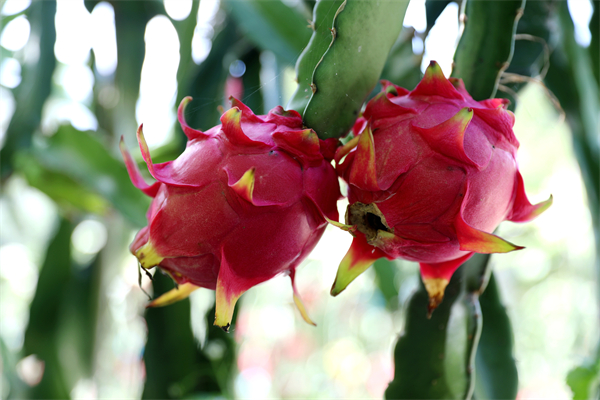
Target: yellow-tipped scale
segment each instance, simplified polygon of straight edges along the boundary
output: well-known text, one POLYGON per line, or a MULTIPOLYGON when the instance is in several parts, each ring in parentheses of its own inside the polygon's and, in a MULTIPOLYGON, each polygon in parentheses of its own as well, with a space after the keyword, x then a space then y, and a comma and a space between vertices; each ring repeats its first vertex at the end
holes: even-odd
POLYGON ((246 200, 251 203, 253 203, 252 196, 254 188, 255 180, 255 168, 253 167, 245 172, 241 178, 235 183, 231 187, 238 195, 246 200))
POLYGON ((139 262, 144 269, 149 269, 156 266, 164 259, 156 250, 150 241, 142 246, 135 252, 135 256, 136 256, 139 262))
POLYGON ((146 306, 147 308, 154 307, 161 307, 166 306, 185 299, 193 292, 200 287, 189 283, 185 283, 163 294, 151 302, 146 306))

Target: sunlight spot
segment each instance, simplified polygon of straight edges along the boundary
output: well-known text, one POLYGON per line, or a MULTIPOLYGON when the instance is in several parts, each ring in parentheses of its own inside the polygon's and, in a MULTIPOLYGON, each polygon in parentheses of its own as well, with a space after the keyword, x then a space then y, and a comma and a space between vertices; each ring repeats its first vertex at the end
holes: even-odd
POLYGON ((31 0, 7 0, 4 4, 0 13, 2 15, 13 15, 21 12, 27 9, 31 5, 31 0))
POLYGON ((114 9, 109 3, 103 1, 97 4, 94 8, 91 14, 92 26, 92 46, 94 54, 96 68, 99 74, 103 76, 109 76, 115 72, 118 60, 114 9))
POLYGON ((413 27, 417 32, 422 33, 426 31, 427 25, 426 15, 425 0, 411 0, 406 11, 405 18, 404 16, 403 26, 408 27, 413 27))
POLYGON ((246 70, 246 66, 244 62, 243 61, 238 59, 232 62, 229 67, 229 73, 235 78, 239 78, 243 76, 246 70))
POLYGON ((87 107, 80 103, 70 100, 54 98, 47 101, 43 108, 41 128, 43 133, 50 135, 56 131, 61 123, 69 123, 75 128, 80 131, 97 130, 98 126, 98 121, 95 115, 87 107))
POLYGON ((55 21, 56 25, 56 34, 55 53, 57 60, 65 64, 85 64, 89 58, 89 54, 91 47, 90 29, 91 23, 91 17, 84 5, 83 0, 59 0, 57 3, 57 9, 55 21))
POLYGON ((18 243, 10 243, 0 247, 0 278, 7 281, 12 292, 20 297, 29 298, 34 294, 38 277, 38 268, 34 263, 32 259, 31 253, 25 245, 18 243))
POLYGON ((197 23, 192 41, 192 58, 196 64, 200 64, 208 55, 211 49, 214 32, 213 26, 215 17, 219 9, 220 1, 218 0, 202 0, 200 3, 198 12, 197 23))
POLYGON ((191 11, 192 7, 192 0, 164 0, 164 6, 167 13, 169 17, 177 21, 185 20, 189 15, 191 11))
POLYGON ((45 365, 44 361, 40 360, 34 353, 24 358, 19 361, 16 366, 16 370, 17 374, 21 380, 30 386, 34 386, 40 383, 44 373, 45 365))
POLYGON ((19 16, 6 24, 0 37, 0 45, 6 49, 12 51, 17 51, 22 49, 28 41, 31 30, 31 27, 29 22, 25 16, 19 16))
POLYGON ((98 398, 98 388, 96 383, 91 379, 80 378, 77 382, 73 388, 71 392, 71 398, 81 400, 93 400, 98 398))
POLYGON ((249 399, 264 399, 269 393, 271 389, 271 376, 267 371, 260 367, 252 367, 242 370, 241 372, 237 377, 235 381, 235 388, 238 396, 249 399))
POLYGON ((5 57, 0 66, 0 83, 1 85, 11 89, 16 87, 20 84, 21 80, 21 65, 16 59, 9 57, 5 57))
POLYGON ((78 251, 85 254, 96 254, 107 244, 107 230, 103 223, 91 219, 87 219, 78 224, 76 228, 74 229, 71 240, 74 248, 78 251))
POLYGON ((70 98, 76 101, 83 102, 91 98, 94 84, 94 75, 88 66, 80 64, 73 64, 69 65, 58 65, 55 75, 55 79, 58 85, 62 87, 70 98))
POLYGON ((589 47, 591 40, 591 33, 589 28, 589 24, 593 13, 593 8, 591 2, 588 0, 567 0, 568 8, 574 24, 576 42, 583 47, 589 47))
POLYGON ((176 75, 180 59, 179 50, 180 46, 177 33, 171 21, 165 16, 157 16, 150 20, 147 25, 145 34, 146 52, 141 74, 140 95, 136 108, 136 117, 139 124, 144 123, 144 132, 148 145, 155 148, 167 142, 173 133, 173 124, 175 120, 174 106, 177 89, 176 75))
POLYGON ((455 3, 450 3, 438 18, 435 24, 430 31, 425 41, 425 51, 420 69, 423 73, 432 60, 435 60, 441 67, 446 77, 450 76, 452 68, 452 62, 459 38, 458 7, 455 3))

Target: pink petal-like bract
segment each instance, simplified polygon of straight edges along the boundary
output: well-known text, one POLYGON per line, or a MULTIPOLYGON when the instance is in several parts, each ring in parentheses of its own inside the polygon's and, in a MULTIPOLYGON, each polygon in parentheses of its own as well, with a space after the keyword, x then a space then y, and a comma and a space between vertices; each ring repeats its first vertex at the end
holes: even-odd
POLYGON ((439 66, 433 61, 418 86, 411 92, 384 81, 382 91, 368 103, 362 117, 355 124, 354 131, 360 135, 338 149, 335 157, 338 173, 348 184, 349 206, 346 215, 346 224, 356 229, 348 229, 355 237, 351 247, 339 268, 331 294, 337 295, 375 260, 382 256, 420 262, 422 279, 430 296, 430 309, 435 308, 442 299, 444 290, 455 270, 474 253, 504 253, 522 248, 492 234, 502 220, 521 222, 531 220, 551 205, 552 198, 534 206, 528 201, 515 158, 519 144, 513 133, 514 115, 506 109, 506 101, 494 99, 479 102, 472 99, 460 80, 445 78, 439 66))
POLYGON ((303 127, 301 116, 294 111, 285 111, 279 106, 264 116, 257 116, 241 102, 232 97, 232 107, 222 115, 220 125, 203 132, 190 128, 184 119, 184 108, 191 98, 186 97, 178 109, 179 121, 188 139, 187 148, 176 160, 159 164, 153 164, 140 126, 138 139, 144 160, 156 182, 151 185, 146 184, 137 167, 122 144, 121 149, 133 184, 153 199, 147 214, 149 224, 137 234, 130 248, 144 269, 157 266, 173 278, 179 287, 152 302, 150 306, 166 305, 186 297, 198 287, 216 290, 216 325, 228 330, 236 300, 248 289, 281 273, 289 274, 292 282, 294 300, 304 319, 311 323, 294 286, 295 269, 316 245, 327 225, 327 219, 338 220, 336 203, 340 196, 337 176, 331 162, 333 150, 321 151, 332 146, 319 140, 315 132, 303 127))

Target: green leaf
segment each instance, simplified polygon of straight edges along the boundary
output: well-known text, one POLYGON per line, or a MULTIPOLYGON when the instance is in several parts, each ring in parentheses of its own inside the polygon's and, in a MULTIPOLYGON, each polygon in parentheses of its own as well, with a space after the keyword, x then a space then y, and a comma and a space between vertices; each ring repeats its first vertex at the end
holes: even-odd
POLYGON ((257 0, 235 0, 226 2, 228 12, 234 17, 238 25, 247 36, 262 49, 272 51, 277 57, 291 65, 293 65, 308 42, 311 35, 308 20, 309 15, 304 15, 297 10, 278 0, 265 1, 257 0))
POLYGON ((567 377, 567 383, 573 393, 573 399, 576 400, 599 399, 600 395, 600 358, 594 363, 590 363, 577 367, 570 371, 567 377))
POLYGON ((594 0, 593 2, 594 10, 590 22, 589 27, 591 34, 591 40, 589 48, 588 48, 593 66, 592 70, 596 79, 596 84, 600 86, 600 17, 600 0, 594 0))
POLYGON ((88 190, 90 190, 108 200, 112 205, 116 209, 132 223, 137 226, 144 226, 146 222, 145 213, 149 204, 149 199, 133 186, 128 176, 123 162, 112 157, 104 146, 92 133, 79 131, 68 125, 63 125, 58 130, 55 135, 43 141, 32 150, 32 156, 47 170, 64 175, 88 190))
MULTIPOLYGON (((212 355, 211 359, 213 368, 217 379, 224 395, 229 398, 233 398, 233 382, 237 371, 237 343, 232 332, 228 333, 213 325, 215 320, 215 305, 205 314, 206 325, 208 326, 204 348, 207 349, 211 347, 219 349, 218 353, 212 355)), ((238 314, 239 307, 243 304, 243 298, 237 303, 232 320, 232 325, 235 326, 238 314)))
MULTIPOLYGON (((201 351, 197 342, 192 333, 190 317, 190 302, 188 298, 166 307, 148 309, 146 313, 146 320, 148 328, 148 337, 144 353, 146 376, 142 399, 169 399, 180 398, 199 393, 218 395, 222 392, 210 359, 201 351)), ((154 275, 153 283, 154 293, 161 294, 173 288, 173 282, 171 278, 159 272, 154 275)))
POLYGON ((33 2, 26 12, 31 26, 31 34, 24 50, 29 53, 38 55, 37 59, 30 59, 25 61, 22 66, 22 83, 14 91, 16 103, 16 109, 6 131, 6 140, 0 152, 0 160, 1 178, 3 182, 13 171, 14 155, 20 150, 31 146, 33 133, 37 130, 41 120, 42 107, 50 94, 52 83, 52 77, 56 63, 54 52, 54 46, 56 37, 55 24, 56 3, 54 0, 33 2))
POLYGON ((95 339, 101 269, 99 256, 95 257, 88 263, 83 265, 75 264, 71 257, 71 237, 76 224, 61 217, 59 228, 50 243, 40 273, 34 298, 30 307, 29 323, 26 331, 23 352, 27 356, 33 354, 44 363, 44 371, 41 382, 36 386, 29 388, 28 398, 68 398, 79 379, 92 377, 94 371, 95 339))
POLYGON ((391 48, 397 39, 408 3, 407 1, 388 1, 370 2, 358 0, 346 0, 342 2, 336 1, 321 1, 317 3, 313 18, 315 29, 308 45, 298 60, 297 67, 299 85, 288 106, 302 114, 305 125, 315 130, 321 139, 344 136, 354 123, 365 100, 378 81, 391 48))
POLYGON ((49 244, 45 259, 40 273, 35 294, 30 307, 29 323, 25 333, 23 349, 23 354, 27 356, 33 354, 44 363, 44 373, 42 379, 38 385, 30 388, 28 398, 69 398, 72 387, 69 385, 67 373, 63 367, 59 356, 58 335, 61 323, 62 303, 63 295, 68 289, 72 266, 70 253, 71 237, 74 226, 71 222, 65 219, 61 219, 59 229, 49 244))
POLYGON ((29 153, 21 153, 16 156, 15 168, 25 176, 29 185, 36 188, 44 193, 57 203, 61 208, 69 212, 75 209, 89 213, 104 215, 110 208, 110 203, 105 199, 96 193, 79 184, 75 180, 64 174, 55 172, 46 168, 42 165, 29 153))
POLYGON ((502 302, 495 278, 492 274, 485 290, 479 299, 483 316, 483 327, 477 350, 475 363, 476 369, 475 397, 480 400, 487 399, 512 399, 516 398, 518 387, 518 375, 515 360, 513 354, 513 335, 510 321, 505 308, 502 302))
POLYGON ((512 56, 514 45, 514 36, 519 18, 523 12, 525 0, 492 0, 488 1, 468 0, 466 6, 466 18, 464 31, 458 45, 455 55, 452 76, 463 79, 466 89, 475 100, 483 100, 495 96, 501 73, 509 66, 512 56))

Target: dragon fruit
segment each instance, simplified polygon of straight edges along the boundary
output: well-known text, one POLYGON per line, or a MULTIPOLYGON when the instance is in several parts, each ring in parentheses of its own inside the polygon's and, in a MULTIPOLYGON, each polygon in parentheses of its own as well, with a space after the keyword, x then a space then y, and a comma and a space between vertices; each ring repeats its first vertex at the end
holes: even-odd
POLYGON ((432 62, 418 86, 411 92, 387 82, 382 82, 384 90, 371 100, 353 128, 358 135, 336 152, 337 172, 348 184, 349 205, 346 214, 346 224, 336 224, 354 234, 352 245, 340 265, 331 292, 334 297, 378 258, 401 259, 419 262, 422 278, 430 298, 430 313, 442 301, 445 288, 455 270, 475 253, 503 253, 523 248, 491 234, 501 221, 525 222, 534 218, 550 206, 553 198, 534 206, 528 201, 515 158, 519 144, 513 133, 514 115, 506 109, 507 101, 502 99, 476 101, 467 93, 461 80, 445 78, 437 63, 432 62))
POLYGON ((179 286, 152 302, 150 306, 166 305, 186 297, 199 287, 216 290, 216 325, 228 331, 236 301, 248 289, 281 273, 288 273, 291 279, 295 302, 305 321, 312 323, 295 288, 294 279, 296 268, 315 246, 326 228, 327 219, 338 219, 336 203, 340 196, 338 180, 332 164, 331 143, 320 141, 313 130, 303 128, 300 114, 277 107, 264 116, 257 116, 241 102, 232 97, 232 108, 223 114, 219 125, 205 132, 190 128, 184 118, 184 108, 191 98, 187 96, 178 108, 178 119, 188 139, 187 148, 176 160, 160 164, 153 164, 140 126, 137 135, 143 158, 156 182, 148 186, 121 140, 121 148, 130 177, 135 186, 153 198, 147 214, 148 224, 138 234, 129 248, 145 270, 157 266, 172 277, 179 286))

